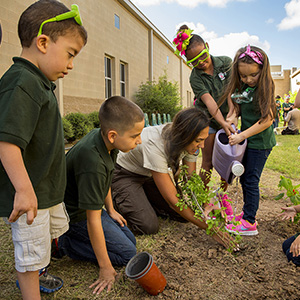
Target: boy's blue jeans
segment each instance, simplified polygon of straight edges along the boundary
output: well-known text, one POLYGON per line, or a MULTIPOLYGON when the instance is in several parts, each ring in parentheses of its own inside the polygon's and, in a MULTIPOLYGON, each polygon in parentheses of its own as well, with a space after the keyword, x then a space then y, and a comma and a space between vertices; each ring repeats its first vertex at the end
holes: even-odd
MULTIPOLYGON (((121 266, 126 265, 129 260, 136 254, 136 240, 132 232, 128 228, 127 226, 121 227, 118 222, 114 221, 105 210, 102 210, 101 220, 105 238, 107 250, 111 263, 116 266, 121 266)), ((91 261, 97 263, 97 259, 94 253, 89 237, 87 227, 87 220, 82 221, 77 223, 71 224, 69 230, 59 238, 58 245, 61 250, 72 259, 91 261)))
POLYGON ((288 261, 292 261, 295 265, 300 266, 300 256, 293 257, 293 255, 294 254, 290 253, 290 249, 291 245, 299 234, 297 234, 289 238, 283 242, 282 247, 284 253, 287 257, 288 261))
POLYGON ((256 213, 258 209, 259 205, 259 196, 260 198, 259 189, 259 183, 262 172, 267 159, 272 149, 263 150, 246 148, 242 163, 243 163, 245 170, 244 174, 241 176, 240 181, 242 186, 244 203, 243 210, 244 213, 243 218, 251 223, 255 222, 256 213))

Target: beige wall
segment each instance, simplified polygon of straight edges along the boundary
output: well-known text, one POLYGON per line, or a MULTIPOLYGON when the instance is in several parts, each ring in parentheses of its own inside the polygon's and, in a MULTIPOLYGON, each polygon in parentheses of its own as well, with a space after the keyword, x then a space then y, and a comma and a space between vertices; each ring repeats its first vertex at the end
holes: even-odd
POLYGON ((291 71, 289 70, 283 70, 283 76, 280 78, 272 78, 274 79, 275 87, 275 96, 279 94, 282 98, 284 95, 284 94, 288 94, 291 89, 291 84, 290 77, 291 71))
MULTIPOLYGON (((75 58, 73 70, 58 84, 61 106, 64 115, 70 112, 89 112, 97 110, 105 99, 105 89, 104 56, 108 56, 112 59, 113 83, 113 95, 120 95, 120 62, 125 63, 127 68, 126 73, 126 97, 132 100, 141 83, 153 79, 157 80, 166 70, 169 80, 181 84, 180 88, 183 106, 190 106, 187 102, 187 92, 192 93, 189 84, 189 77, 190 69, 174 54, 170 43, 148 19, 127 0, 75 0, 79 6, 84 26, 88 33, 88 43, 79 55, 75 58), (114 17, 116 13, 120 18, 120 29, 115 28, 114 17), (153 64, 151 67, 151 53, 153 53, 153 64), (150 76, 153 69, 152 79, 150 76), (169 56, 169 63, 166 62, 169 56)), ((24 9, 34 2, 33 0, 0 0, 0 19, 3 29, 3 39, 0 54, 0 76, 8 69, 12 62, 11 57, 20 55, 21 51, 20 43, 17 34, 17 23, 20 15, 24 9)), ((74 0, 61 0, 70 8, 74 0)))
POLYGON ((296 70, 292 73, 290 77, 291 77, 291 90, 293 94, 294 92, 299 90, 300 86, 300 69, 298 69, 296 70))
POLYGON ((154 37, 153 42, 153 48, 154 46, 153 55, 153 79, 158 82, 158 78, 166 72, 168 77, 169 81, 173 82, 177 82, 178 84, 179 91, 181 95, 181 104, 184 107, 189 107, 190 105, 187 100, 187 91, 192 94, 192 90, 189 83, 189 78, 191 70, 184 62, 183 60, 174 55, 173 50, 165 47, 160 41, 157 37, 154 37))
POLYGON ((275 85, 275 96, 279 94, 282 98, 284 95, 284 94, 288 94, 291 89, 291 79, 290 81, 291 70, 282 70, 282 66, 280 65, 275 65, 271 66, 271 71, 272 75, 275 85))

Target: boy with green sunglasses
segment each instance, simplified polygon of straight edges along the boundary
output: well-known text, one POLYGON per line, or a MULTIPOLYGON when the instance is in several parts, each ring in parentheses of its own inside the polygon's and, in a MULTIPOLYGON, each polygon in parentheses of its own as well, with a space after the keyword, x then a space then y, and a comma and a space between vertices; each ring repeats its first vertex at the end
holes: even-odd
POLYGON ((69 70, 73 69, 73 60, 87 42, 87 34, 81 23, 78 7, 73 6, 71 11, 61 2, 54 0, 39 0, 27 8, 20 17, 18 27, 18 32, 22 47, 21 56, 13 58, 14 63, 1 79, 0 86, 0 216, 5 218, 11 227, 12 237, 15 249, 15 267, 17 271, 17 286, 20 287, 23 299, 35 300, 40 298, 40 290, 48 293, 60 289, 63 283, 60 278, 49 275, 46 268, 50 261, 51 240, 58 237, 68 230, 68 218, 63 205, 64 194, 66 183, 66 174, 63 131, 61 118, 54 92, 55 86, 54 81, 67 75, 69 70))

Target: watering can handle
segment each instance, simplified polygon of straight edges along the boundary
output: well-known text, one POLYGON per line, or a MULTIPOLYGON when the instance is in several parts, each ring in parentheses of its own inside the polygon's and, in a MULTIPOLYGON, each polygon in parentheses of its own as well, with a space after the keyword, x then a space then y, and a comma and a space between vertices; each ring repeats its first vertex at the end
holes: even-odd
POLYGON ((232 155, 234 155, 235 156, 237 152, 236 149, 236 145, 232 145, 231 147, 232 151, 232 155))
MULTIPOLYGON (((232 151, 232 154, 235 155, 236 155, 236 151, 237 153, 236 149, 236 145, 232 145, 231 147, 232 151)), ((236 128, 234 124, 231 124, 232 128, 236 131, 236 128)))

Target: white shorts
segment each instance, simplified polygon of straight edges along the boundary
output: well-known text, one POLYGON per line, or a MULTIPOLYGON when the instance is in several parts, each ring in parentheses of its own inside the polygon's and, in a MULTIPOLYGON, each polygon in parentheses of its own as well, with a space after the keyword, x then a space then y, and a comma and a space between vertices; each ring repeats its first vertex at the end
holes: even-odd
MULTIPOLYGON (((68 230, 69 226, 69 219, 64 203, 61 203, 51 208, 38 210, 37 215, 32 224, 28 225, 26 222, 27 214, 23 214, 16 222, 10 223, 12 234, 12 238, 15 250, 15 267, 18 272, 36 271, 45 267, 50 263, 51 253, 51 240, 60 236, 68 230)), ((5 221, 7 222, 7 217, 5 221)))

